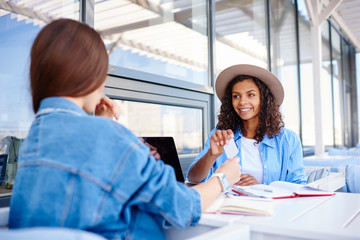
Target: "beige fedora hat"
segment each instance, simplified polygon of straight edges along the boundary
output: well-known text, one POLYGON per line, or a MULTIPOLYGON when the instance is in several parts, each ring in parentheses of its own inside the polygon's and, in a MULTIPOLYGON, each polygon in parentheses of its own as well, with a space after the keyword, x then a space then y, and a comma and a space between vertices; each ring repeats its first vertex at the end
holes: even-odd
POLYGON ((257 66, 246 64, 237 64, 239 65, 234 65, 227 68, 222 71, 218 76, 216 80, 215 87, 216 93, 218 97, 221 101, 225 93, 225 90, 229 82, 237 76, 242 75, 246 75, 255 77, 262 81, 268 87, 275 98, 276 101, 279 106, 282 104, 284 97, 284 90, 282 85, 278 78, 269 71, 263 68, 257 66))

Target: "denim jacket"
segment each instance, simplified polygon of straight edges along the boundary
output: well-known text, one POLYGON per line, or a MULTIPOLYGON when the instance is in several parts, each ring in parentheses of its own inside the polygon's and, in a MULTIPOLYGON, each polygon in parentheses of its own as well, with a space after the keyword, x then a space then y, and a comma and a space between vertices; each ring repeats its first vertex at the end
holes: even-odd
MULTIPOLYGON (((296 133, 288 129, 283 128, 280 133, 280 134, 272 138, 265 135, 259 146, 260 157, 263 165, 263 184, 269 184, 274 181, 284 181, 302 184, 306 184, 306 177, 303 162, 302 146, 299 138, 296 133)), ((227 160, 226 154, 222 153, 216 160, 207 177, 203 181, 203 182, 208 180, 216 169, 227 160)), ((218 129, 215 128, 210 132, 209 137, 202 152, 197 156, 189 168, 189 169, 203 156, 204 156, 210 147, 210 138, 218 129)), ((241 139, 242 135, 239 129, 234 133, 234 140, 239 150, 238 156, 240 160, 239 164, 242 165, 241 152, 241 139)))
POLYGON ((180 228, 196 224, 201 216, 201 206, 200 195, 196 190, 176 181, 174 170, 169 166, 149 155, 149 148, 145 145, 127 129, 114 121, 100 117, 90 116, 72 102, 60 97, 51 97, 43 100, 27 137, 21 147, 19 155, 19 165, 13 190, 10 208, 9 228, 17 228, 39 226, 57 226, 82 229, 97 233, 109 239, 165 239, 163 227, 173 226, 180 228))

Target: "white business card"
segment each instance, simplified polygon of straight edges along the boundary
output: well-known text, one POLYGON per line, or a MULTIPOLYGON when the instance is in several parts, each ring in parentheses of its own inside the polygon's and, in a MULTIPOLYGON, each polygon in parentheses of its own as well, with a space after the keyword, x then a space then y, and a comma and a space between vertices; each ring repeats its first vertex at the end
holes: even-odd
POLYGON ((229 143, 224 145, 224 149, 227 157, 228 159, 232 159, 232 158, 236 157, 239 151, 235 143, 233 138, 232 137, 229 141, 229 143))

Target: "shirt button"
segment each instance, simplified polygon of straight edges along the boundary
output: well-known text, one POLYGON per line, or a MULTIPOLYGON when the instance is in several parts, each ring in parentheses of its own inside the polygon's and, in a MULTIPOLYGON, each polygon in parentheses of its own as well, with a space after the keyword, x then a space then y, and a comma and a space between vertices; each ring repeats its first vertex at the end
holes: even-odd
POLYGON ((267 168, 266 164, 264 167, 265 168, 267 168))

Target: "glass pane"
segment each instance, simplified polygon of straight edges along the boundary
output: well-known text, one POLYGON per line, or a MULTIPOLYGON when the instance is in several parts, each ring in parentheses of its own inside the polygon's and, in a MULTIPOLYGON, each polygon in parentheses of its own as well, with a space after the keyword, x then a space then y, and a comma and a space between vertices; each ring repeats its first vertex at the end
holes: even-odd
POLYGON ((264 1, 262 0, 241 0, 237 1, 229 0, 216 1, 215 26, 216 33, 215 46, 216 53, 215 56, 215 73, 217 74, 226 67, 236 64, 246 63, 247 64, 252 64, 267 68, 267 52, 265 8, 264 1))
POLYGON ((300 119, 299 115, 300 111, 299 106, 299 92, 297 70, 296 35, 295 20, 295 7, 291 1, 285 0, 270 0, 270 11, 271 33, 272 71, 281 81, 285 90, 285 96, 283 104, 281 106, 281 110, 284 117, 285 126, 299 134, 300 119))
POLYGON ((344 93, 345 95, 343 107, 344 109, 344 145, 350 147, 352 143, 352 138, 351 109, 351 95, 352 97, 351 90, 351 79, 350 72, 351 74, 350 52, 350 48, 349 44, 342 39, 341 43, 342 49, 342 67, 343 79, 344 93))
POLYGON ((53 19, 64 17, 79 20, 79 1, 69 0, 38 1, 32 0, 11 0, 9 1, 3 1, 0 5, 0 67, 0 95, 2 104, 0 104, 0 169, 0 195, 11 190, 3 189, 6 184, 10 189, 16 170, 13 166, 16 166, 17 159, 13 158, 18 152, 12 153, 13 149, 18 149, 20 139, 25 138, 34 116, 32 108, 32 102, 30 94, 29 77, 30 51, 32 43, 41 28, 53 19))
MULTIPOLYGON (((224 69, 232 65, 239 64, 253 64, 264 68, 268 68, 267 51, 265 8, 264 0, 240 0, 236 1, 230 0, 221 0, 216 2, 215 23, 215 38, 214 42, 215 46, 214 64, 215 68, 215 75, 217 75, 224 69)), ((215 99, 215 116, 219 115, 220 103, 218 98, 215 99)), ((214 121, 217 122, 217 117, 214 121)))
POLYGON ((199 153, 202 148, 203 113, 201 109, 182 107, 148 103, 137 102, 122 100, 114 100, 120 107, 122 112, 120 117, 119 122, 132 131, 137 137, 164 136, 170 136, 174 138, 178 153, 179 154, 199 153))
POLYGON ((206 15, 207 1, 203 0, 184 0, 180 1, 176 0, 160 1, 156 0, 140 1, 116 0, 95 0, 94 15, 94 23, 95 29, 101 32, 110 56, 110 64, 113 65, 159 75, 191 82, 204 85, 209 85, 208 67, 207 13, 206 15))
POLYGON ((329 27, 328 22, 322 23, 322 56, 321 89, 321 104, 322 114, 323 136, 325 146, 333 146, 334 142, 333 114, 332 95, 331 72, 330 50, 329 33, 329 27))
POLYGON ((333 61, 332 59, 333 69, 333 83, 334 105, 334 119, 335 141, 335 146, 344 146, 343 133, 343 119, 344 113, 342 107, 343 86, 342 85, 342 77, 341 64, 342 66, 341 57, 341 43, 340 36, 334 28, 331 28, 332 32, 331 31, 332 41, 332 55, 333 61))
POLYGON ((357 102, 358 124, 358 138, 357 140, 359 144, 360 142, 360 115, 359 117, 360 109, 360 54, 359 52, 355 54, 356 77, 357 95, 357 102))
POLYGON ((304 151, 304 155, 309 155, 314 153, 315 139, 315 129, 314 106, 314 95, 312 63, 312 49, 311 44, 310 25, 308 19, 304 1, 300 0, 298 2, 299 13, 298 17, 299 27, 299 35, 300 57, 300 68, 301 90, 301 101, 302 123, 302 142, 304 151))

